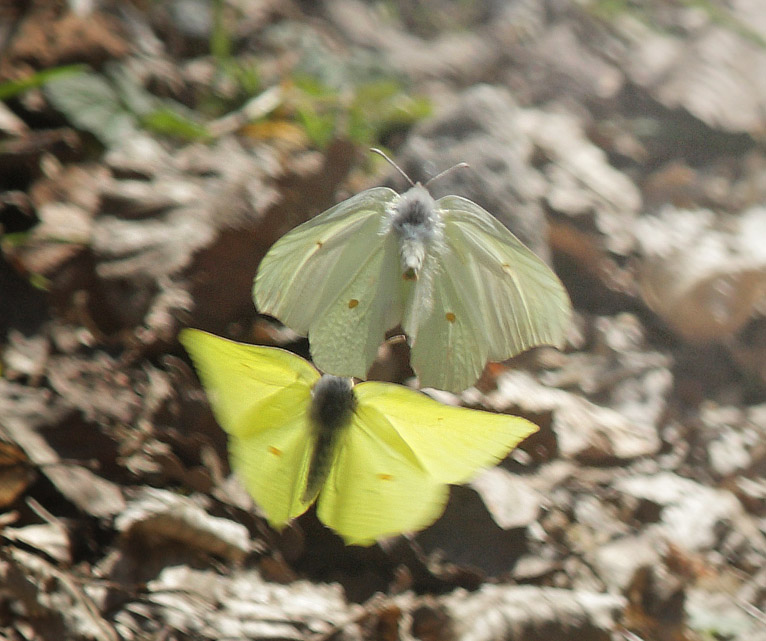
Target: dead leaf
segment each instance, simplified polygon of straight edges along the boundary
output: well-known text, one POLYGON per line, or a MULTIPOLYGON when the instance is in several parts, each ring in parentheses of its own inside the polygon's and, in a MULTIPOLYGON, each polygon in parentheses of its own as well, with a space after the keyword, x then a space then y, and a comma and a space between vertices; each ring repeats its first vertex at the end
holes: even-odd
POLYGON ((589 593, 584 591, 570 591, 547 587, 492 585, 487 584, 471 594, 459 589, 441 601, 449 619, 455 630, 455 637, 463 641, 492 641, 512 638, 519 641, 538 639, 541 629, 546 630, 546 635, 561 641, 608 641, 624 602, 621 596, 606 594, 589 593))
POLYGON ((115 528, 127 536, 169 542, 234 561, 241 561, 252 548, 248 531, 245 527, 230 520, 211 516, 202 507, 191 500, 168 491, 147 487, 135 495, 115 521, 115 528))
POLYGON ((494 521, 501 527, 505 529, 528 527, 537 520, 545 498, 531 487, 522 476, 513 474, 501 467, 495 467, 483 471, 470 482, 470 486, 478 493, 494 521))
POLYGON ((119 637, 111 623, 102 617, 97 606, 82 587, 82 582, 39 557, 13 546, 5 546, 0 557, 0 573, 1 593, 15 604, 15 625, 28 626, 28 630, 43 639, 60 638, 77 638, 89 641, 118 641, 119 637))
MULTIPOLYGON (((654 454, 659 450, 660 442, 655 425, 649 422, 632 421, 613 410, 593 404, 581 397, 565 391, 542 385, 526 372, 509 372, 497 380, 497 391, 486 395, 486 404, 495 410, 527 416, 551 416, 551 429, 555 438, 555 446, 560 456, 592 463, 634 458, 654 454)), ((545 437, 543 429, 539 435, 533 435, 529 441, 530 448, 535 448, 535 442, 545 437)))
POLYGON ((9 509, 17 500, 24 493, 35 478, 35 474, 27 457, 17 445, 3 440, 0 444, 0 509, 9 509))
POLYGON ((710 341, 738 331, 749 319, 766 292, 766 252, 758 239, 766 235, 766 209, 752 208, 732 221, 720 219, 709 211, 683 211, 667 207, 657 216, 645 217, 638 223, 637 232, 645 256, 642 271, 642 293, 648 305, 672 328, 688 341, 710 341))
MULTIPOLYGON (((157 633, 168 625, 178 632, 197 639, 243 638, 252 639, 305 639, 315 635, 329 635, 339 630, 349 621, 357 621, 362 607, 347 603, 340 586, 299 581, 286 585, 268 583, 254 570, 235 570, 225 576, 210 570, 198 570, 182 566, 167 568, 148 584, 146 594, 138 601, 127 601, 116 615, 119 631, 125 636, 146 635, 147 627, 157 633)), ((353 632, 357 624, 352 622, 349 626, 353 632)))

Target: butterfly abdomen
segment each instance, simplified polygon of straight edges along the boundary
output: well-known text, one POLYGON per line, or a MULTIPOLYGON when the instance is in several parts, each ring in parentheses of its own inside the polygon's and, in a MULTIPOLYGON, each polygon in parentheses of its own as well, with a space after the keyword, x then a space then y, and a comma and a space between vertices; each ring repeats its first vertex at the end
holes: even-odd
POLYGON ((313 447, 306 484, 302 499, 307 502, 315 497, 325 480, 332 466, 338 440, 343 431, 350 425, 353 413, 356 407, 356 400, 350 379, 325 375, 316 384, 312 390, 312 399, 309 413, 313 442, 313 447))
POLYGON ((443 223, 441 214, 429 192, 420 183, 416 185, 393 201, 388 210, 391 228, 398 235, 402 272, 405 280, 417 280, 428 250, 433 246, 443 242, 443 223))

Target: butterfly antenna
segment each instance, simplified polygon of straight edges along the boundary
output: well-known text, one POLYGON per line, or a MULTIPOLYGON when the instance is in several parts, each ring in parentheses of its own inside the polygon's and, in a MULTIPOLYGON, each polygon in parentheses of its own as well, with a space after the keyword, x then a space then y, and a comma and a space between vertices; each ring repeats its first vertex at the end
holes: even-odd
POLYGON ((370 148, 371 152, 379 154, 381 156, 393 167, 408 181, 410 185, 414 187, 415 183, 411 179, 388 155, 381 150, 376 148, 370 148))
POLYGON ((457 169, 469 168, 469 163, 461 162, 449 168, 444 170, 436 175, 432 177, 425 183, 425 187, 428 187, 428 185, 437 180, 457 169))

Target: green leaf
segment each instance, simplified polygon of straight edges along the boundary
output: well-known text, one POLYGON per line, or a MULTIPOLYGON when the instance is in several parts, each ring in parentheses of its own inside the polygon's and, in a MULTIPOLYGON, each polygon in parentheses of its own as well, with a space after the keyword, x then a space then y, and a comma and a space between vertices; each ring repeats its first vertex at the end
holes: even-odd
POLYGON ((181 113, 168 105, 164 105, 142 117, 141 122, 143 126, 153 132, 188 141, 204 139, 210 136, 209 132, 204 125, 181 113))
POLYGON ((210 50, 213 57, 220 61, 231 57, 232 47, 232 39, 224 19, 224 4, 223 0, 213 0, 212 5, 212 12, 213 24, 210 36, 210 50))
POLYGON ((407 95, 399 83, 393 79, 382 79, 359 86, 348 111, 349 115, 348 134, 353 141, 366 145, 377 142, 388 132, 393 129, 408 126, 430 114, 430 103, 425 99, 407 95))
POLYGON ((31 89, 40 87, 52 80, 74 74, 82 73, 86 69, 85 65, 77 64, 42 70, 21 79, 11 80, 0 84, 0 100, 4 101, 31 89))
POLYGON ((301 125, 312 143, 319 148, 324 148, 330 143, 334 136, 337 116, 334 112, 326 113, 322 113, 309 104, 301 106, 297 107, 296 114, 301 125))
POLYGON ((117 91, 103 76, 91 72, 87 72, 74 76, 59 77, 45 84, 44 90, 49 100, 72 124, 81 129, 92 133, 108 146, 123 140, 136 132, 136 118, 124 105, 117 91))

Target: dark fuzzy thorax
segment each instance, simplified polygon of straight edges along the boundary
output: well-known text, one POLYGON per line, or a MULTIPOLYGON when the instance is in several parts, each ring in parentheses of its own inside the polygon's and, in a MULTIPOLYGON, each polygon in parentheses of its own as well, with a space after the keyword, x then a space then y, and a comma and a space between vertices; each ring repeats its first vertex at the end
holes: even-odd
POLYGON ((350 379, 325 375, 316 384, 312 391, 312 400, 309 412, 313 441, 313 450, 303 500, 306 501, 314 497, 329 473, 338 440, 344 429, 349 426, 356 406, 356 400, 350 379))

